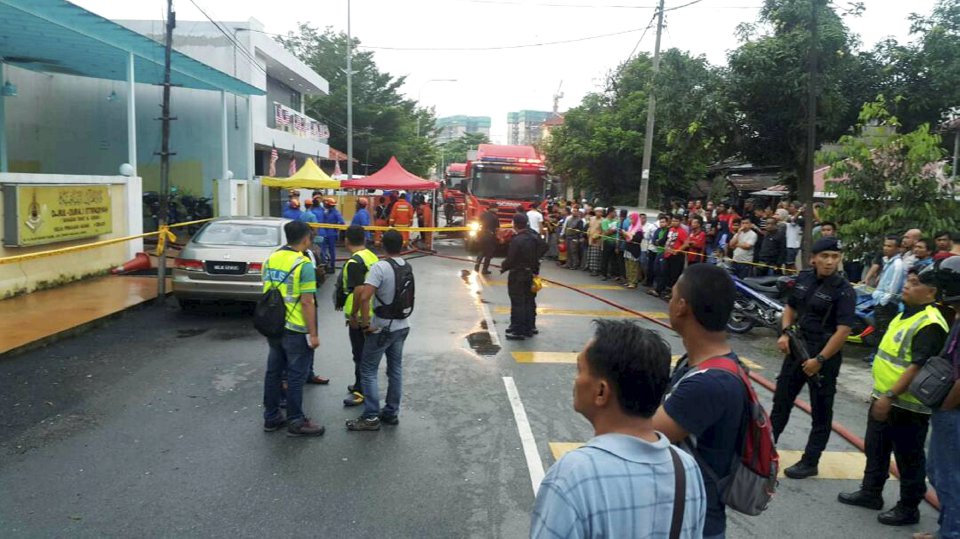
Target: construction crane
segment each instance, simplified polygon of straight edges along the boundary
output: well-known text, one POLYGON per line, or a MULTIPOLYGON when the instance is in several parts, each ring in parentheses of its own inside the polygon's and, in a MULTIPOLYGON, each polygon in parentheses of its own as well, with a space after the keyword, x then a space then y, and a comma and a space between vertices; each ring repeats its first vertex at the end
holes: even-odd
POLYGON ((559 102, 565 95, 561 92, 563 81, 561 80, 555 93, 553 96, 553 114, 558 116, 559 108, 559 102))

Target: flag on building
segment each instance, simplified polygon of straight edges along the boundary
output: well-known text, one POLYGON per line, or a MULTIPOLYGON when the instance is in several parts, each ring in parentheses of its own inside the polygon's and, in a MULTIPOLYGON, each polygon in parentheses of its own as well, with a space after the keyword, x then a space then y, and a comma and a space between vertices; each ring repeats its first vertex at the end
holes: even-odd
POLYGON ((335 167, 333 171, 333 175, 335 179, 337 177, 343 174, 342 173, 339 163, 339 161, 335 161, 335 167))
POLYGON ((276 177, 276 164, 279 158, 278 152, 274 144, 272 148, 269 161, 268 173, 267 175, 271 177, 276 177))
POLYGON ((291 156, 289 168, 288 172, 288 176, 292 176, 296 173, 297 169, 295 154, 292 153, 291 156))

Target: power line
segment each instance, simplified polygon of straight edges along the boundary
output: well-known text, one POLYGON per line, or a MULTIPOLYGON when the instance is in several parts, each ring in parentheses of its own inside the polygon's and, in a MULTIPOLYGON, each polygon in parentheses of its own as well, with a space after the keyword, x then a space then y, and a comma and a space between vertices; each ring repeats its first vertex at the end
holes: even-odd
POLYGON ((360 45, 359 48, 363 48, 375 50, 418 51, 479 51, 506 50, 539 47, 579 42, 604 38, 644 31, 643 27, 616 32, 557 41, 512 45, 484 47, 451 47, 447 48, 437 47, 397 47, 360 45))
POLYGON ((654 21, 658 15, 656 11, 651 18, 647 26, 644 30, 636 44, 627 59, 624 65, 631 60, 636 52, 648 31, 652 28, 654 21))
MULTIPOLYGON (((659 6, 653 5, 637 5, 615 4, 579 4, 548 2, 524 2, 509 0, 452 0, 462 2, 484 4, 517 6, 520 7, 548 7, 571 8, 606 9, 654 9, 659 6)), ((763 6, 755 6, 742 5, 738 6, 717 6, 713 9, 757 9, 763 6)), ((679 9, 687 6, 679 6, 668 10, 679 9)))
POLYGON ((195 0, 190 0, 191 4, 220 31, 234 46, 235 48, 239 49, 246 58, 258 69, 265 74, 267 74, 265 68, 260 65, 253 56, 235 37, 230 35, 223 26, 212 18, 204 9, 199 6, 195 0))
POLYGON ((664 9, 665 14, 667 12, 685 8, 699 3, 705 0, 693 0, 691 1, 682 5, 664 9))

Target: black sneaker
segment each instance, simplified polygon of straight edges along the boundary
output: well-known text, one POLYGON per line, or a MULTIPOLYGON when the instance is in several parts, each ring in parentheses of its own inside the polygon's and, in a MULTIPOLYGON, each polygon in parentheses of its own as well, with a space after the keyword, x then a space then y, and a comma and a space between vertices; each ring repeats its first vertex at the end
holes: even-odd
POLYGON ((360 405, 364 403, 364 398, 362 394, 358 392, 353 392, 350 397, 346 397, 343 401, 343 405, 346 407, 351 407, 360 405))
POLYGON ((481 272, 481 275, 487 276, 492 274, 492 272, 488 270, 485 270, 481 272))
POLYGON ((526 339, 528 337, 525 335, 512 333, 508 333, 506 336, 507 340, 516 340, 521 341, 526 339))
POLYGON ((286 419, 281 416, 278 419, 269 421, 267 420, 264 421, 263 430, 266 432, 274 432, 286 425, 286 419))
POLYGON ((348 393, 352 393, 358 391, 355 384, 351 384, 347 386, 347 391, 348 393))
POLYGON ((880 513, 877 517, 878 521, 882 524, 892 526, 901 526, 917 524, 920 517, 918 507, 909 508, 898 502, 895 507, 888 511, 880 513))
POLYGON ((324 427, 317 424, 306 418, 302 420, 294 423, 288 424, 287 436, 292 437, 314 437, 323 435, 325 431, 324 427))
POLYGON ((810 464, 802 460, 801 461, 785 469, 783 474, 792 479, 802 479, 818 475, 818 466, 815 464, 810 464))
POLYGON ((368 418, 360 417, 355 419, 346 421, 346 426, 349 431, 380 431, 381 421, 379 417, 368 418))
POLYGON ((395 426, 399 424, 399 419, 397 415, 393 414, 387 414, 381 413, 379 416, 380 422, 387 425, 395 426))
POLYGON ((862 507, 874 510, 878 510, 882 509, 884 502, 882 496, 878 493, 871 492, 861 489, 859 491, 838 494, 838 501, 844 504, 862 507))

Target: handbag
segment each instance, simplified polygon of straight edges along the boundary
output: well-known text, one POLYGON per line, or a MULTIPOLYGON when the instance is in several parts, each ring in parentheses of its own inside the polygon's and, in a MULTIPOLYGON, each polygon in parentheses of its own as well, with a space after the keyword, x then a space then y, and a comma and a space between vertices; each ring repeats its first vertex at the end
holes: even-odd
POLYGON ((924 405, 932 409, 939 408, 951 390, 955 381, 960 375, 954 362, 950 358, 954 356, 960 332, 955 328, 951 333, 951 337, 945 349, 941 355, 929 358, 914 378, 909 387, 909 392, 924 405))

